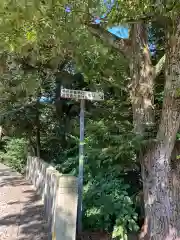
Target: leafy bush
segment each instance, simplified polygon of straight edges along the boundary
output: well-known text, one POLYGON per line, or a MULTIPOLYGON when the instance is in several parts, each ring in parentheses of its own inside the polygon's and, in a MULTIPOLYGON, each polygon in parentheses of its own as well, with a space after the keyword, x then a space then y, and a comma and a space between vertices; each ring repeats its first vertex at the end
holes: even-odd
POLYGON ((117 237, 117 236, 125 239, 125 236, 128 230, 130 231, 134 231, 138 230, 137 221, 137 215, 133 206, 133 202, 129 196, 127 190, 129 187, 128 185, 124 184, 123 180, 110 174, 106 174, 105 176, 98 176, 93 180, 86 185, 84 191, 84 224, 84 229, 105 230, 111 232, 113 231, 113 235, 117 237))
POLYGON ((1 160, 14 169, 21 173, 25 172, 24 171, 25 163, 26 165, 27 152, 26 148, 27 144, 26 140, 23 138, 17 138, 13 137, 15 138, 9 138, 5 140, 6 142, 6 144, 3 151, 1 149, 0 156, 1 160))

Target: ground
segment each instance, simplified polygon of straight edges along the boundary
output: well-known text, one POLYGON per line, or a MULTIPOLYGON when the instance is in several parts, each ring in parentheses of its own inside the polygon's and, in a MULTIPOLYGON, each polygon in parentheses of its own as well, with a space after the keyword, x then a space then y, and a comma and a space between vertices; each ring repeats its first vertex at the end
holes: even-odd
POLYGON ((15 172, 8 167, 0 163, 0 240, 48 240, 48 230, 47 225, 44 219, 44 210, 42 202, 40 198, 36 193, 32 186, 19 174, 15 172))

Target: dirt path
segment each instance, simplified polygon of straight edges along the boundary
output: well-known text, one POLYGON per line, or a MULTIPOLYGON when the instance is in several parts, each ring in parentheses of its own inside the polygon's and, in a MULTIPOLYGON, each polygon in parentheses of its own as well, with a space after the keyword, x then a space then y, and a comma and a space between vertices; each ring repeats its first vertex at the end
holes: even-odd
POLYGON ((8 167, 0 163, 0 240, 48 240, 47 233, 47 226, 44 220, 43 213, 44 212, 41 200, 36 194, 32 186, 20 175, 12 170, 8 167))

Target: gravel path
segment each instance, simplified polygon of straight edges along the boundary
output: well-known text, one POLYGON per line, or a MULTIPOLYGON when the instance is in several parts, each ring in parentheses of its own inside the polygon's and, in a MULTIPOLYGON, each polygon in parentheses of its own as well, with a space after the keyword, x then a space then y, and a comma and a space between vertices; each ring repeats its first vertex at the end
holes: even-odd
POLYGON ((35 192, 32 186, 20 175, 12 170, 8 167, 0 163, 0 240, 47 240, 47 225, 43 217, 44 213, 42 202, 35 192))

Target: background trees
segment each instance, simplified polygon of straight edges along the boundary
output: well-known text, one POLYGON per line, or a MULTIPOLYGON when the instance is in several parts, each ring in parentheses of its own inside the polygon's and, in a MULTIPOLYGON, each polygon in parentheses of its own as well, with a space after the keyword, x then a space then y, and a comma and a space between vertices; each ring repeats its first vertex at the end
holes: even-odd
POLYGON ((177 16, 179 5, 170 1, 166 5, 150 1, 121 1, 111 2, 79 1, 66 3, 57 1, 19 1, 1 2, 1 8, 0 27, 2 35, 0 42, 2 51, 0 64, 1 78, 1 100, 0 104, 1 114, 1 123, 5 135, 9 136, 2 148, 2 158, 19 170, 23 169, 24 149, 26 142, 35 154, 54 164, 61 172, 77 174, 78 140, 78 124, 79 104, 75 102, 59 99, 59 90, 61 85, 78 89, 96 90, 100 89, 105 92, 105 101, 101 103, 87 103, 86 124, 86 154, 85 181, 86 185, 84 196, 85 200, 84 224, 94 229, 101 229, 115 232, 119 235, 123 235, 130 230, 136 230, 138 223, 135 208, 139 215, 139 222, 141 216, 140 209, 135 206, 135 196, 139 195, 142 185, 139 176, 141 168, 141 176, 144 185, 145 215, 147 222, 148 231, 141 234, 151 239, 173 239, 170 235, 173 225, 176 240, 179 233, 176 212, 172 207, 178 211, 178 189, 174 182, 178 177, 178 165, 175 154, 171 162, 171 157, 179 127, 179 74, 178 70, 179 58, 179 25, 177 16), (112 34, 107 29, 114 24, 126 26, 129 30, 129 39, 121 39, 112 34), (130 181, 136 177, 136 184, 130 181), (43 98, 50 100, 43 103, 43 98), (92 197, 98 201, 91 202, 92 197), (17 148, 15 155, 14 144, 17 148), (169 218, 165 217, 164 210, 169 218), (119 213, 121 208, 125 209, 119 213))

